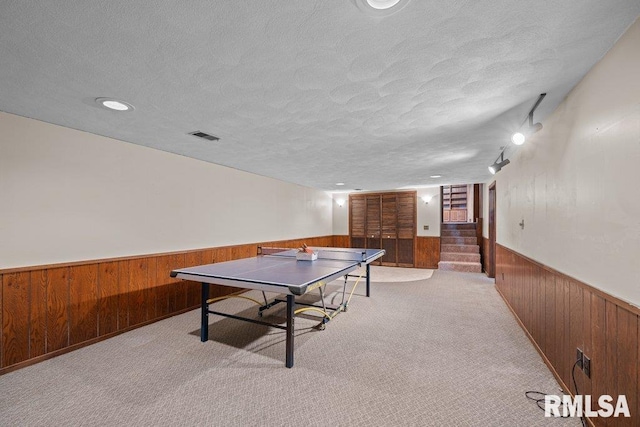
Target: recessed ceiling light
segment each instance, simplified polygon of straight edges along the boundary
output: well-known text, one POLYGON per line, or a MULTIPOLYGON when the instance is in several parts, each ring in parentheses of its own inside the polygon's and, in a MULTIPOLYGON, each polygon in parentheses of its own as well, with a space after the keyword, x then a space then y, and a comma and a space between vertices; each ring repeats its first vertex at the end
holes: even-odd
POLYGON ((334 185, 338 186, 342 186, 346 185, 342 182, 339 182, 334 185))
POLYGON ((401 0, 367 0, 367 3, 372 7, 379 10, 386 9, 388 9, 396 5, 401 0))
POLYGON ((381 18, 391 15, 403 9, 410 0, 353 0, 361 11, 369 16, 381 18))
POLYGON ((123 101, 118 100, 110 98, 100 97, 95 100, 100 106, 111 110, 120 111, 131 111, 135 108, 130 104, 123 101))
POLYGON ((443 176, 439 175, 431 175, 430 178, 440 178, 443 176))

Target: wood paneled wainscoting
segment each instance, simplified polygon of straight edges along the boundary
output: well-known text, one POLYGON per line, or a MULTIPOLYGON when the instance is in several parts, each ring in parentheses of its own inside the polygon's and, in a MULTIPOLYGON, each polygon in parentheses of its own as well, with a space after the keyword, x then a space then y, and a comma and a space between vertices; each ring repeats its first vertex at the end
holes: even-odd
MULTIPOLYGON (((170 278, 169 274, 172 269, 256 256, 258 246, 287 247, 298 247, 305 243, 312 246, 344 246, 345 236, 323 236, 300 239, 256 243, 169 253, 28 267, 0 270, 0 317, 1 321, 0 354, 0 374, 20 368, 99 341, 158 320, 199 307, 200 301, 200 284, 170 278)), ((211 297, 237 292, 241 289, 211 285, 211 297)))
POLYGON ((482 248, 481 246, 482 254, 482 266, 483 270, 487 275, 489 277, 494 277, 494 273, 491 270, 492 266, 490 264, 490 260, 488 255, 490 249, 489 247, 490 243, 488 238, 482 236, 481 242, 482 240, 482 248))
POLYGON ((333 238, 333 246, 336 247, 347 248, 351 247, 350 244, 350 236, 348 235, 334 235, 333 238))
MULTIPOLYGON (((496 287, 526 333, 563 387, 575 394, 570 370, 576 360, 576 348, 580 348, 591 361, 591 374, 589 379, 580 369, 576 368, 576 381, 579 394, 593 396, 592 402, 597 403, 597 398, 602 395, 614 396, 614 405, 619 395, 625 395, 631 412, 631 418, 590 418, 595 426, 640 426, 640 402, 638 398, 640 391, 640 343, 639 339, 640 323, 640 309, 602 291, 556 271, 500 245, 496 245, 496 287)), ((554 390, 545 390, 552 395, 554 390)))
POLYGON ((437 269, 440 258, 440 237, 436 237, 416 236, 415 267, 420 268, 437 269))

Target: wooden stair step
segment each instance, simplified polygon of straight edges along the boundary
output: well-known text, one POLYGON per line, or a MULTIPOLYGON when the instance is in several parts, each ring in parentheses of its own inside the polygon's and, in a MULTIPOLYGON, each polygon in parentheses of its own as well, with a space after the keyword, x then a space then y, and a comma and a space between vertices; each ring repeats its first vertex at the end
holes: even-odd
POLYGON ((476 273, 482 273, 482 267, 480 263, 470 262, 460 262, 440 261, 438 264, 438 268, 445 271, 471 272, 476 273))
POLYGON ((463 262, 469 262, 480 263, 480 253, 452 252, 441 252, 440 261, 463 262))
POLYGON ((477 245, 477 237, 441 237, 441 244, 452 245, 460 244, 461 245, 477 245))
POLYGON ((450 229, 448 230, 442 230, 441 235, 441 237, 476 237, 476 230, 474 229, 450 229))
POLYGON ((458 229, 471 229, 475 230, 476 228, 476 223, 442 223, 441 229, 445 230, 458 229))
POLYGON ((472 245, 443 244, 441 246, 441 252, 454 252, 475 253, 479 253, 479 245, 476 244, 472 245))

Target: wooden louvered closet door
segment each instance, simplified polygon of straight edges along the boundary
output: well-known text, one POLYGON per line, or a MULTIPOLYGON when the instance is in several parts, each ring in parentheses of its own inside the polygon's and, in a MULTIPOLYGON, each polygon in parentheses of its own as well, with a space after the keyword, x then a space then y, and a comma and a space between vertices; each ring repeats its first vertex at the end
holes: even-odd
MULTIPOLYGON (((370 248, 381 249, 381 211, 380 196, 366 196, 366 248, 370 248)), ((372 264, 380 265, 380 261, 376 261, 372 264)))
POLYGON ((416 192, 396 192, 394 193, 385 193, 354 195, 350 196, 350 229, 351 247, 370 248, 380 248, 385 249, 386 253, 380 260, 381 265, 414 267, 414 250, 416 227, 416 192))
POLYGON ((350 196, 349 200, 350 234, 350 246, 353 248, 366 248, 366 201, 364 196, 350 196))
POLYGON ((397 266, 397 233, 398 229, 397 224, 398 218, 396 194, 391 194, 384 194, 381 196, 382 204, 382 247, 386 252, 385 256, 381 258, 381 264, 384 265, 397 266))
POLYGON ((398 195, 398 241, 397 262, 398 266, 403 266, 414 267, 414 247, 416 231, 416 197, 415 193, 403 193, 398 195))

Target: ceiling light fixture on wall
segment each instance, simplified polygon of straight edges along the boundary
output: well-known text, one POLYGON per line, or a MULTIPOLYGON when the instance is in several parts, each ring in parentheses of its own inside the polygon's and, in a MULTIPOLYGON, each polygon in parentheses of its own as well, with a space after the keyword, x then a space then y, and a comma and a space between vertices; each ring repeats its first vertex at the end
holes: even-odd
POLYGON ((370 16, 382 18, 383 17, 389 16, 401 10, 408 4, 410 0, 352 0, 353 3, 364 13, 370 16))
POLYGON ((431 202, 432 196, 430 195, 423 195, 421 198, 425 204, 428 204, 430 200, 431 202))
POLYGON ((533 116, 534 112, 537 108, 546 95, 546 93, 542 93, 544 94, 540 94, 536 102, 530 111, 527 117, 522 123, 520 127, 521 129, 528 120, 529 124, 528 128, 521 132, 517 132, 512 135, 511 140, 515 145, 522 145, 525 141, 527 137, 532 135, 542 129, 542 124, 538 122, 534 124, 533 121, 533 116))
POLYGON ((103 97, 95 98, 95 102, 102 107, 110 110, 119 111, 131 111, 135 108, 130 104, 126 102, 119 100, 111 98, 103 97))
POLYGON ((496 160, 493 165, 489 166, 488 168, 491 174, 493 175, 500 171, 503 167, 510 163, 509 159, 504 159, 504 149, 500 154, 500 156, 496 160))
POLYGON ((343 207, 345 203, 345 200, 343 199, 336 199, 336 203, 339 207, 343 207))

